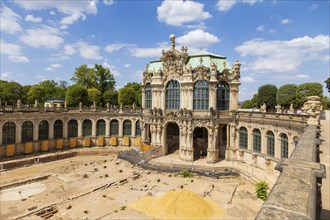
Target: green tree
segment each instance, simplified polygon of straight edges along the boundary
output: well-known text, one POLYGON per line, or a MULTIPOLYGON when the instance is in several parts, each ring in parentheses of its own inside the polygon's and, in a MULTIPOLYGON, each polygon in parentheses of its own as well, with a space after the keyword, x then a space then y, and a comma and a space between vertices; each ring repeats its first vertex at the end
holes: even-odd
POLYGON ((18 99, 20 99, 21 95, 21 91, 22 87, 19 83, 15 82, 0 81, 0 99, 2 103, 3 104, 7 103, 7 105, 14 105, 16 104, 18 99))
POLYGON ((287 109, 289 108, 291 104, 295 103, 297 91, 297 85, 293 84, 287 84, 280 87, 277 92, 277 103, 281 105, 283 108, 287 109))
POLYGON ((23 87, 22 85, 21 95, 21 99, 22 103, 26 104, 30 103, 28 101, 28 93, 30 89, 32 86, 33 85, 24 85, 23 87))
POLYGON ((60 99, 65 98, 65 90, 59 87, 57 82, 53 80, 45 80, 39 83, 39 85, 43 87, 45 91, 45 98, 55 98, 60 99))
POLYGON ((118 98, 118 102, 123 105, 133 105, 133 103, 136 103, 136 94, 133 88, 131 87, 124 87, 119 90, 118 98))
POLYGON ((323 96, 323 88, 322 84, 314 82, 315 83, 305 83, 298 86, 297 91, 296 105, 294 105, 298 108, 301 108, 306 101, 308 96, 317 96, 321 97, 322 100, 323 96))
POLYGON ((89 104, 93 104, 94 102, 95 101, 97 105, 100 105, 102 96, 101 92, 97 89, 96 88, 92 88, 87 90, 88 94, 88 102, 89 104))
POLYGON ((85 86, 87 89, 90 88, 96 87, 96 76, 93 68, 88 68, 86 64, 84 64, 75 69, 74 76, 70 79, 73 81, 77 84, 83 86, 85 86))
POLYGON ((241 105, 241 108, 244 109, 249 109, 253 108, 253 106, 251 100, 244 100, 241 105))
POLYGON ((98 87, 96 87, 103 95, 105 91, 109 89, 114 89, 115 85, 115 80, 113 75, 111 74, 109 69, 107 68, 105 68, 101 65, 99 65, 95 64, 96 85, 98 87))
POLYGON ((33 85, 30 89, 27 94, 27 98, 28 102, 32 104, 37 100, 41 107, 45 100, 45 98, 46 92, 44 87, 40 85, 33 85))
POLYGON ((265 102, 267 109, 274 109, 276 102, 277 88, 275 85, 267 84, 260 87, 259 86, 258 93, 258 106, 263 105, 265 102))
POLYGON ((262 199, 264 201, 266 200, 268 196, 268 192, 267 191, 269 188, 268 183, 265 181, 259 181, 256 185, 255 191, 256 193, 258 198, 262 199))
POLYGON ((138 106, 141 106, 142 100, 142 91, 141 84, 136 82, 130 82, 126 84, 125 87, 129 87, 134 89, 135 93, 135 99, 134 103, 138 106))
POLYGON ((322 100, 323 109, 325 110, 329 110, 330 108, 330 99, 326 96, 324 96, 322 100))
POLYGON ((66 93, 66 101, 68 106, 74 106, 74 107, 78 106, 81 101, 84 105, 88 105, 88 94, 87 90, 84 86, 76 84, 75 85, 69 86, 66 93))
POLYGON ((114 105, 118 105, 118 91, 110 89, 109 89, 105 91, 103 95, 104 102, 107 103, 109 102, 109 104, 114 105))

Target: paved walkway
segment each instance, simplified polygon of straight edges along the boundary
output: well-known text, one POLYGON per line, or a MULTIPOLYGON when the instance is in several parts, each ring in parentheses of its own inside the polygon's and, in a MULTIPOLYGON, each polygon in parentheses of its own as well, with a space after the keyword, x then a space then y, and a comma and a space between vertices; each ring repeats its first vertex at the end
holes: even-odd
POLYGON ((190 167, 190 169, 199 168, 204 169, 208 169, 212 170, 213 168, 230 167, 235 169, 239 171, 245 175, 249 178, 256 181, 265 180, 268 182, 270 187, 274 185, 280 173, 277 171, 269 172, 259 168, 249 165, 235 161, 228 161, 222 160, 216 163, 207 163, 205 159, 201 159, 191 162, 184 161, 180 159, 178 153, 173 153, 175 154, 170 154, 165 156, 150 160, 149 163, 151 163, 169 166, 174 166, 175 164, 182 165, 186 167, 190 167))
POLYGON ((330 143, 329 139, 330 127, 330 118, 328 117, 324 119, 326 120, 321 120, 321 137, 319 137, 323 140, 321 145, 320 146, 320 151, 322 152, 320 155, 320 162, 325 165, 326 169, 326 178, 322 180, 322 186, 321 190, 322 196, 322 202, 323 208, 321 212, 321 219, 328 220, 330 219, 330 143))

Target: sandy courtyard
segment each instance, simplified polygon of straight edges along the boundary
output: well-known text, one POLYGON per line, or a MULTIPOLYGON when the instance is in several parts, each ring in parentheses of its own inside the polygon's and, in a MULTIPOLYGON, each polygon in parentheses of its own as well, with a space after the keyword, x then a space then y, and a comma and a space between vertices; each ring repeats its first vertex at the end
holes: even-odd
MULTIPOLYGON (((158 198, 170 191, 182 190, 192 192, 215 203, 220 209, 225 210, 215 219, 254 219, 263 202, 254 196, 254 185, 243 177, 235 178, 212 179, 195 175, 191 178, 184 178, 173 173, 161 173, 144 170, 125 161, 116 158, 116 154, 107 155, 78 156, 67 159, 1 172, 1 186, 13 183, 17 183, 9 187, 2 188, 0 195, 1 214, 0 219, 46 219, 35 214, 48 207, 53 207, 58 211, 48 215, 48 219, 154 219, 156 218, 133 209, 132 203, 147 196, 158 198), (18 182, 31 178, 29 182, 22 184, 18 182), (40 180, 35 177, 42 177, 40 180)), ((185 212, 184 208, 178 207, 181 215, 185 212)), ((161 209, 153 204, 154 207, 148 208, 154 210, 161 209)), ((197 207, 200 204, 191 204, 197 207)))

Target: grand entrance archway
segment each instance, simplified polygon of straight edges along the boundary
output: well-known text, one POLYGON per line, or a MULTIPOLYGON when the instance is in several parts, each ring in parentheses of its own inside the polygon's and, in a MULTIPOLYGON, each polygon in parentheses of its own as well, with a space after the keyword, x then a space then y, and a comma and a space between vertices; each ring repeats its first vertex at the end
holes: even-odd
POLYGON ((167 154, 171 154, 175 153, 179 154, 179 145, 180 147, 179 138, 179 127, 175 122, 171 122, 166 125, 165 147, 166 146, 167 148, 167 154))
POLYGON ((206 158, 207 154, 208 142, 208 132, 206 128, 204 127, 197 127, 194 129, 193 136, 193 140, 194 156, 194 160, 196 160, 206 158))

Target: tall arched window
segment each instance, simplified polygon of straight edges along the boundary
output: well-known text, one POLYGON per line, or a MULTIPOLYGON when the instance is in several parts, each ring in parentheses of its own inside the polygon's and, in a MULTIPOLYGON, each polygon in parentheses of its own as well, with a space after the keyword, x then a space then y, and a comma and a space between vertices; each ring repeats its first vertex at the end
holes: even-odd
POLYGON ((150 84, 148 84, 150 83, 146 84, 145 89, 145 108, 147 109, 151 109, 152 107, 152 90, 150 84))
POLYGON ((126 136, 131 136, 132 124, 130 120, 125 120, 123 123, 123 135, 126 136))
POLYGON ((72 119, 72 121, 71 119, 68 123, 68 135, 69 139, 71 137, 77 137, 78 135, 78 124, 77 120, 72 119))
POLYGON ((253 151, 260 152, 261 152, 261 133, 259 129, 254 129, 253 132, 253 151))
POLYGON ((249 148, 248 147, 248 133, 246 128, 245 127, 241 127, 239 130, 239 147, 245 149, 249 148))
POLYGON ((198 80, 200 81, 196 81, 194 85, 194 92, 193 105, 193 109, 196 110, 208 110, 209 108, 209 86, 207 81, 203 80, 198 80))
POLYGON ((178 81, 172 80, 168 83, 166 90, 166 99, 165 101, 166 105, 166 109, 179 109, 180 107, 180 85, 178 81))
POLYGON ((30 121, 25 121, 22 125, 22 132, 21 134, 22 138, 22 142, 28 142, 33 141, 33 123, 30 121))
POLYGON ((54 137, 55 139, 62 138, 63 138, 63 122, 60 120, 56 120, 54 123, 54 137))
POLYGON ((113 136, 118 136, 119 132, 119 124, 118 120, 114 119, 115 120, 111 120, 110 125, 110 135, 113 136))
POLYGON ((105 136, 105 132, 106 124, 104 120, 102 119, 101 119, 97 121, 97 125, 96 136, 105 136))
POLYGON ((217 89, 217 109, 220 110, 229 110, 230 94, 230 88, 228 83, 223 81, 222 81, 218 84, 217 89))
POLYGON ((274 135, 272 131, 268 131, 267 134, 267 155, 270 156, 274 157, 275 147, 275 140, 274 135))
POLYGON ((16 126, 14 122, 7 122, 3 125, 2 132, 2 138, 3 138, 2 142, 4 145, 7 144, 13 144, 15 143, 16 135, 16 126))
POLYGON ((288 138, 286 134, 282 134, 280 135, 281 141, 281 158, 288 158, 288 138))
POLYGON ((82 136, 84 137, 88 136, 92 136, 92 121, 88 119, 85 119, 83 122, 83 132, 82 136))
POLYGON ((39 132, 38 139, 39 141, 46 140, 48 140, 49 136, 49 125, 48 121, 44 120, 43 120, 39 123, 38 130, 38 134, 39 132))
POLYGON ((141 132, 140 121, 137 121, 136 124, 136 133, 135 131, 136 135, 137 136, 141 136, 141 132))

